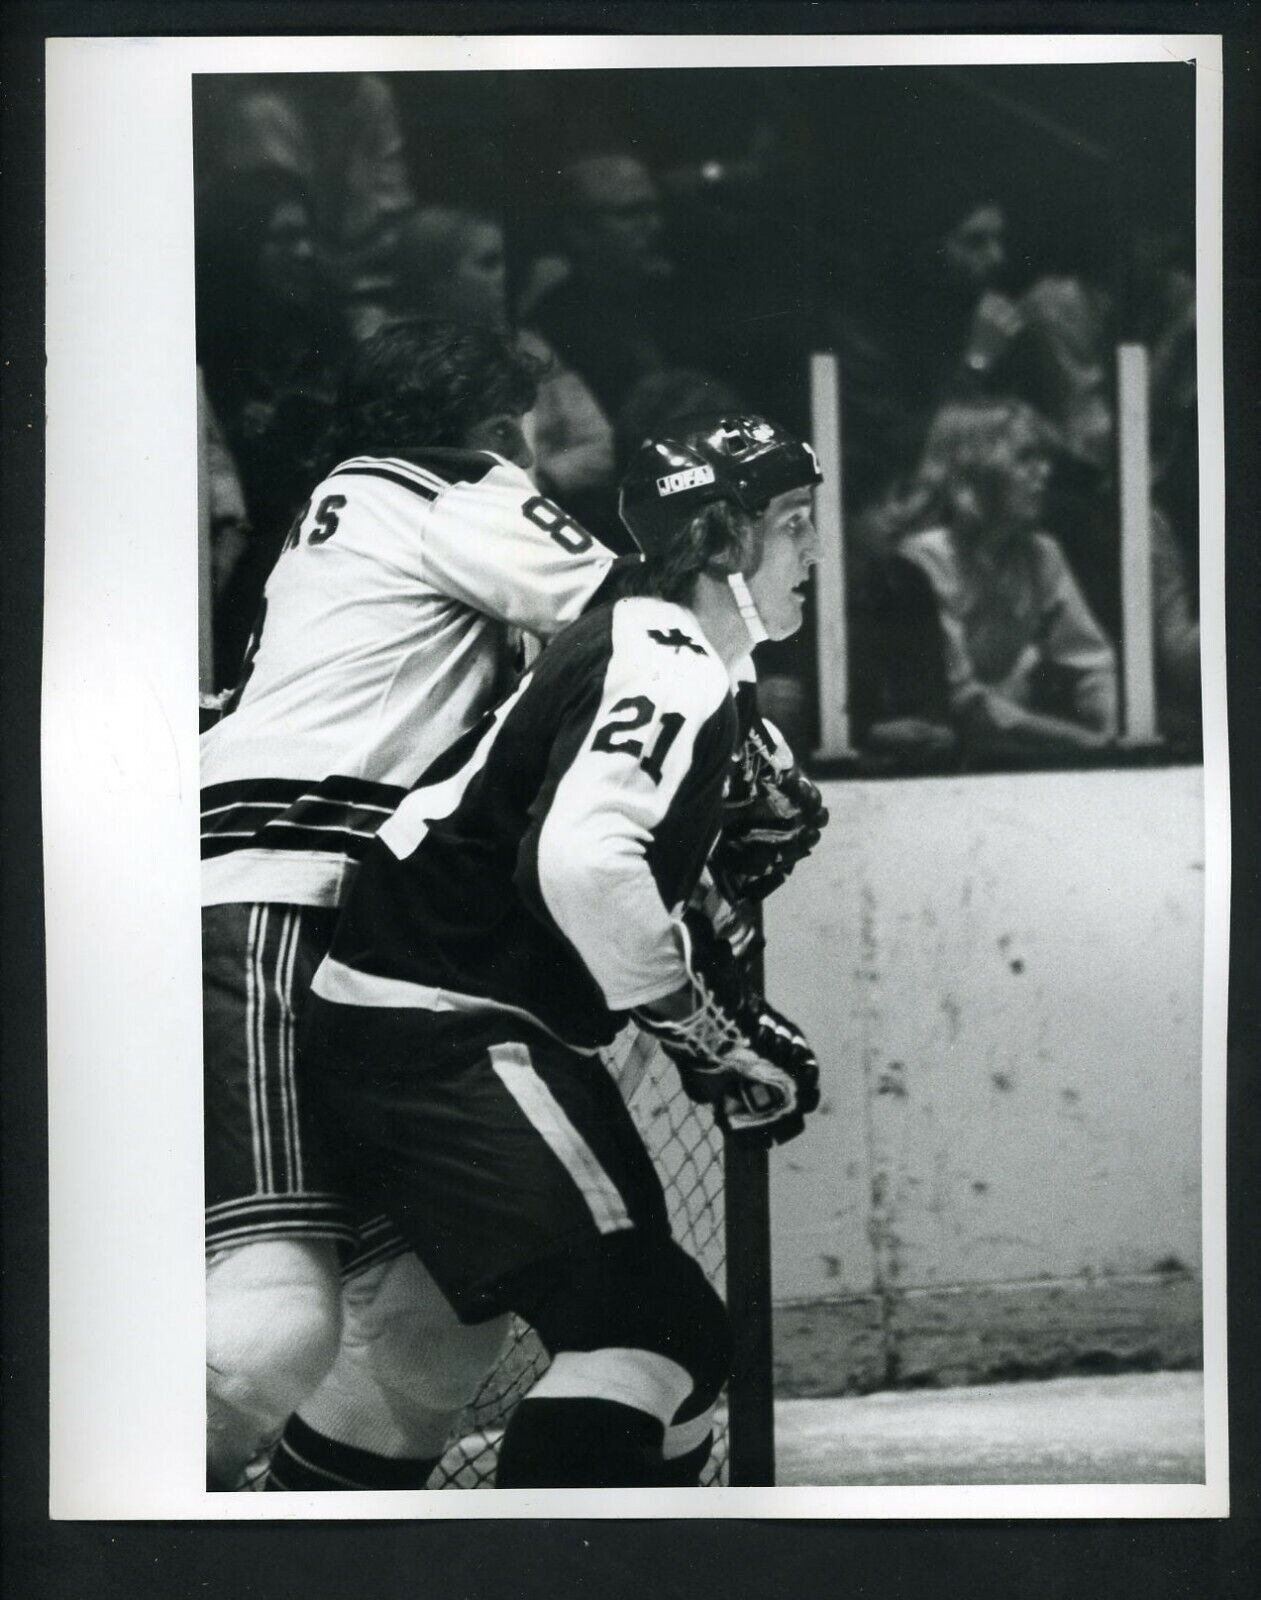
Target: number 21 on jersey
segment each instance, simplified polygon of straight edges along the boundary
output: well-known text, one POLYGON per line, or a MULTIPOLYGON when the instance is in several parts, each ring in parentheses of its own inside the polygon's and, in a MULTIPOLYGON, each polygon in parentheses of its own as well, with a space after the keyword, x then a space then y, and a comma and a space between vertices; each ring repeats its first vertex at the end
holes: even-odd
POLYGON ((656 705, 646 695, 624 697, 612 706, 612 714, 596 732, 590 749, 615 754, 622 753, 641 758, 639 764, 656 785, 662 780, 664 760, 685 722, 684 716, 674 711, 658 714, 656 705), (636 731, 647 727, 655 721, 659 722, 659 730, 645 755, 645 740, 633 736, 636 731))

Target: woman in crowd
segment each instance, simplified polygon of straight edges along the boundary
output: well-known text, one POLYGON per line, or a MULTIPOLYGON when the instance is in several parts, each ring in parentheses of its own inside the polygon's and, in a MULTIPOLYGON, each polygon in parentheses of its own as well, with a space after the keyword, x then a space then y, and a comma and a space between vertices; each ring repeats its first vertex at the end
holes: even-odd
POLYGON ((294 178, 278 171, 249 171, 225 177, 199 194, 197 225, 197 342, 206 393, 238 472, 252 537, 216 604, 214 678, 220 687, 234 683, 266 578, 309 483, 312 455, 327 423, 336 375, 349 345, 341 309, 329 286, 315 241, 311 211, 304 189, 294 178))
POLYGON ((1107 264, 1099 256, 1110 231, 1096 209, 1087 207, 1064 219, 1046 271, 1020 299, 1018 325, 1006 352, 996 359, 992 376, 1003 392, 1017 393, 1051 421, 1062 441, 1048 495, 1047 526, 1059 541, 1091 609, 1105 631, 1116 637, 1121 621, 1113 351, 1122 335, 1149 350, 1152 480, 1152 617, 1162 732, 1179 744, 1195 737, 1199 706, 1198 539, 1198 487, 1196 476, 1195 290, 1186 245, 1177 235, 1138 229, 1129 242, 1128 307, 1102 288, 1107 264))
POLYGON ((1022 402, 1004 399, 950 402, 936 414, 902 519, 906 531, 897 551, 927 574, 936 596, 943 631, 950 710, 964 745, 980 755, 1068 755, 1102 749, 1116 738, 1118 693, 1115 652, 1083 598, 1058 543, 1042 530, 1050 462, 1050 431, 1036 412, 1022 402))

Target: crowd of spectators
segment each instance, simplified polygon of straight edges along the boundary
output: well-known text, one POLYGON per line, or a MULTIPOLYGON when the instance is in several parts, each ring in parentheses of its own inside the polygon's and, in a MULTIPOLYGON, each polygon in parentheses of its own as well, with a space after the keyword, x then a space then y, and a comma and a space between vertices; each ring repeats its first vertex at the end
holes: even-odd
MULTIPOLYGON (((408 168, 392 86, 379 76, 352 74, 224 79, 203 100, 197 186, 198 359, 214 587, 215 683, 235 678, 267 574, 310 482, 344 356, 357 340, 394 319, 429 313, 512 330, 545 372, 530 426, 540 486, 615 546, 627 547, 614 510, 620 468, 644 433, 705 409, 784 410, 810 347, 835 349, 840 365, 852 728, 858 750, 902 764, 1061 757, 1105 749, 1117 738, 1121 606, 1112 353, 1120 328, 1115 283, 1070 262, 1014 259, 1012 212, 1038 202, 1036 171, 1021 194, 948 166, 888 200, 881 223, 840 240, 804 223, 784 145, 763 128, 740 163, 689 161, 653 173, 631 142, 596 142, 563 161, 522 238, 509 214, 477 193, 432 195, 408 168)), ((1162 731, 1192 743, 1198 728, 1199 666, 1194 279, 1179 238, 1152 234, 1132 241, 1126 330, 1150 351, 1153 625, 1162 731)), ((767 700, 806 750, 814 738, 810 639, 768 662, 767 700)))

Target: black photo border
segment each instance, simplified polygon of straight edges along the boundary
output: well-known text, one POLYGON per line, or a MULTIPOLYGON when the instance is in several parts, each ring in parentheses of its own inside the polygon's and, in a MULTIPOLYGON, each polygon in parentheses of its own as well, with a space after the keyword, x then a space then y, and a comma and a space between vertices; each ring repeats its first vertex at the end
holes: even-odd
POLYGON ((1251 1596, 1261 1587, 1261 1384, 1258 1380, 1261 1006, 1261 635, 1257 409, 1259 176, 1257 98, 1261 33, 1254 3, 872 3, 772 4, 557 0, 431 0, 422 7, 397 0, 186 0, 176 8, 143 0, 10 0, 1 10, 0 127, 3 366, 0 370, 4 562, 1 607, 4 772, 0 886, 3 1077, 2 1322, 4 1533, 2 1593, 17 1600, 220 1600, 423 1597, 427 1600, 528 1600, 544 1596, 685 1600, 823 1593, 859 1597, 1175 1597, 1197 1600, 1251 1596), (1224 293, 1227 539, 1227 623, 1233 852, 1228 1087, 1228 1230, 1232 1516, 1219 1521, 1033 1522, 578 1521, 243 1523, 51 1523, 48 1518, 47 1138, 39 776, 43 464, 43 47, 46 37, 85 35, 410 33, 1221 32, 1224 37, 1225 111, 1224 293))

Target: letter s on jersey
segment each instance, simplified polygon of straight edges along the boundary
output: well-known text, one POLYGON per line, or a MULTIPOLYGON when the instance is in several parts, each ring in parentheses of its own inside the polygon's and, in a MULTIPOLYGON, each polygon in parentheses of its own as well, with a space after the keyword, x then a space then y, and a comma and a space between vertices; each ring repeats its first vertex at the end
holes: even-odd
POLYGON ((312 545, 322 544, 332 537, 337 531, 339 524, 338 513, 346 506, 346 497, 338 493, 322 498, 315 514, 316 527, 309 534, 308 543, 312 545))
MULTIPOLYGON (((339 494, 332 494, 322 498, 315 512, 315 526, 309 534, 308 544, 316 545, 324 543, 336 533, 339 526, 339 512, 346 506, 346 497, 339 494)), ((308 499, 293 519, 282 547, 282 553, 291 550, 299 544, 305 524, 311 509, 311 501, 308 499)))

